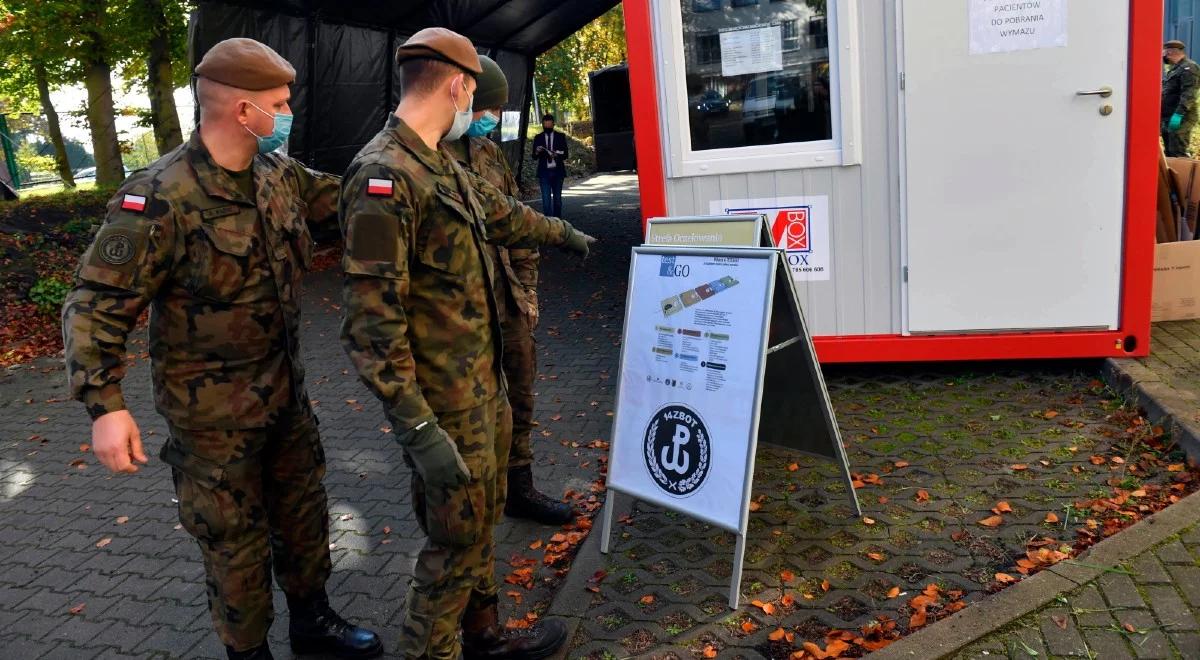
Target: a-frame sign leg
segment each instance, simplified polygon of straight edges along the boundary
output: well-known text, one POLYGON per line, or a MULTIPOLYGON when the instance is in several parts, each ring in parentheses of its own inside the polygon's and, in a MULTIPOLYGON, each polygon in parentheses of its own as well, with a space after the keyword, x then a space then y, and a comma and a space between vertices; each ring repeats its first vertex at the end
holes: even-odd
POLYGON ((608 555, 612 531, 612 523, 615 507, 616 492, 610 488, 607 491, 602 514, 601 535, 601 543, 600 552, 608 555))
POLYGON ((729 603, 730 608, 735 610, 739 607, 740 599, 740 589, 742 577, 746 539, 746 534, 740 532, 736 534, 736 540, 735 555, 733 564, 731 581, 729 603))

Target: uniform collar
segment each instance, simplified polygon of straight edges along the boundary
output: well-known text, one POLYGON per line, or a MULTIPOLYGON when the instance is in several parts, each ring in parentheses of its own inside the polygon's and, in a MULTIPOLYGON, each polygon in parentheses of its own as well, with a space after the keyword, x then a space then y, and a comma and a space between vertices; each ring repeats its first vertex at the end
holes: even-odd
MULTIPOLYGON (((207 148, 202 141, 198 127, 190 138, 186 149, 188 160, 196 175, 199 183, 204 192, 210 196, 251 205, 255 205, 255 200, 247 199, 222 167, 216 164, 207 148)), ((255 156, 253 163, 257 164, 260 156, 255 156)))
POLYGON ((447 174, 446 157, 441 153, 430 149, 416 133, 401 119, 393 113, 389 115, 385 130, 389 131, 397 142, 416 157, 423 165, 435 174, 442 175, 447 174))

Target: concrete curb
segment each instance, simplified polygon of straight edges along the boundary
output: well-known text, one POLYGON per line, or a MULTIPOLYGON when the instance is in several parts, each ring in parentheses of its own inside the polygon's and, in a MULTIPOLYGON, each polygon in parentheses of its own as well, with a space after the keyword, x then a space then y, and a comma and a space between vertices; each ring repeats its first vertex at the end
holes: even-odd
POLYGON ((1194 524, 1200 517, 1200 492, 1189 496, 1177 503, 1092 547, 1075 561, 1068 561, 1032 576, 1003 591, 868 656, 873 660, 947 658, 951 654, 1049 603, 1059 594, 1071 591, 1100 577, 1107 567, 1116 566, 1140 554, 1194 524))
MULTIPOLYGON (((561 584, 548 609, 547 616, 563 620, 568 629, 567 641, 551 660, 563 660, 568 656, 572 642, 588 608, 592 592, 586 591, 587 581, 607 563, 606 557, 600 551, 603 508, 600 508, 594 520, 594 526, 578 552, 565 581, 561 584)), ((617 500, 617 505, 613 515, 614 527, 613 533, 617 533, 620 526, 617 522, 622 516, 632 513, 635 498, 626 495, 617 500)), ((615 495, 612 491, 606 491, 605 504, 615 495)))
POLYGON ((1135 405, 1145 410, 1148 420, 1152 423, 1161 425, 1186 452, 1192 460, 1200 461, 1200 424, 1192 417, 1200 407, 1200 398, 1193 393, 1180 391, 1163 382, 1158 376, 1135 359, 1118 359, 1110 358, 1105 361, 1102 371, 1105 382, 1109 387, 1118 392, 1135 405))

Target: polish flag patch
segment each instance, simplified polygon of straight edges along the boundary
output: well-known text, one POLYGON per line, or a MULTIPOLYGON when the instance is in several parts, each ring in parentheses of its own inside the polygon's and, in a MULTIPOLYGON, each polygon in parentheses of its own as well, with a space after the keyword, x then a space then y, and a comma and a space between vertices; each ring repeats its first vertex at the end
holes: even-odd
POLYGON ((391 196, 393 193, 393 181, 385 179, 370 178, 368 181, 367 194, 371 196, 391 196))
POLYGON ((125 194, 120 209, 129 211, 142 212, 145 210, 146 202, 146 198, 147 197, 129 194, 125 194))

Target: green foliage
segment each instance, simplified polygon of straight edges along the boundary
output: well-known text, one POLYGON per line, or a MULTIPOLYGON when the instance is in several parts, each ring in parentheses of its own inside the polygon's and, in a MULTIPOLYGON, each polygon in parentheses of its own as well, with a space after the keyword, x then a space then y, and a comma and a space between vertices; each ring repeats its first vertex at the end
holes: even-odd
POLYGON ((569 111, 576 120, 590 118, 588 73, 604 67, 622 63, 626 58, 625 30, 622 7, 618 5, 536 59, 535 77, 539 100, 543 111, 569 111))
POLYGON ((55 157, 40 154, 34 144, 27 142, 22 142, 16 152, 16 161, 22 180, 27 180, 33 173, 52 174, 55 167, 55 157))
POLYGON ((70 284, 56 278, 39 278, 29 291, 29 300, 34 303, 40 313, 50 316, 56 316, 61 309, 67 295, 71 288, 70 284))

